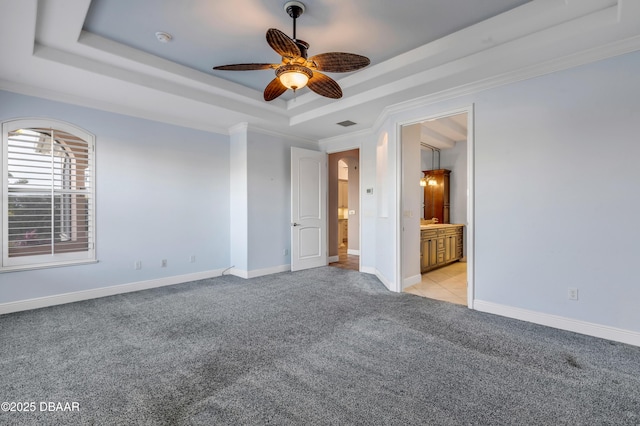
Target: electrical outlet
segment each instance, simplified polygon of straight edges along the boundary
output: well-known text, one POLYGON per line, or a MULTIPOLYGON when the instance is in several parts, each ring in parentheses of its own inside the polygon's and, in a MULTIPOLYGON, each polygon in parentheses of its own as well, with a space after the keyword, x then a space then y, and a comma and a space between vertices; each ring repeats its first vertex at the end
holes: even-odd
POLYGON ((134 268, 135 270, 139 270, 142 269, 142 262, 139 260, 134 263, 134 268))
POLYGON ((161 267, 167 267, 167 260, 165 259, 164 258, 161 262, 161 267))
POLYGON ((569 288, 568 291, 568 299, 571 300, 578 300, 578 289, 576 288, 569 288))
POLYGON ((191 255, 189 259, 190 264, 191 263, 193 263, 197 260, 196 259, 195 255, 191 255))

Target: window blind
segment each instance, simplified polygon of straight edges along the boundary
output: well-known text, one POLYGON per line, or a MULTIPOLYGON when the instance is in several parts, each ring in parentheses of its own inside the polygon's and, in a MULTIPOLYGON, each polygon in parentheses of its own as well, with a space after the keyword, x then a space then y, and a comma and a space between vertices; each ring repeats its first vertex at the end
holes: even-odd
POLYGON ((93 257, 94 242, 93 227, 93 181, 92 177, 93 149, 92 141, 66 131, 52 127, 20 127, 7 130, 4 163, 6 170, 5 194, 4 247, 4 266, 64 262, 93 257))

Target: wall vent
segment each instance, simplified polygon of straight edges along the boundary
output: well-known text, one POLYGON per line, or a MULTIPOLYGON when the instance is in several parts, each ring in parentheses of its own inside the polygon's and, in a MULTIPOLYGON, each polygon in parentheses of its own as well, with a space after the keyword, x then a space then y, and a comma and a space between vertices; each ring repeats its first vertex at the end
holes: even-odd
POLYGON ((346 120, 341 122, 335 123, 337 124, 344 127, 348 127, 356 124, 358 124, 354 122, 349 120, 346 120))

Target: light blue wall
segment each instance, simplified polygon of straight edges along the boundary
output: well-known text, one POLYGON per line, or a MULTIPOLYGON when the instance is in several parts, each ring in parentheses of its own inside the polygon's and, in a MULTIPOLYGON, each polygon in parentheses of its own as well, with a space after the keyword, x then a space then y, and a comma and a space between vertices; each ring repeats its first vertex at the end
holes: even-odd
MULTIPOLYGON (((640 53, 633 53, 489 90, 473 95, 421 107, 393 115, 381 127, 380 132, 395 133, 395 123, 413 121, 473 104, 475 109, 475 300, 639 332, 640 314, 636 303, 640 299, 636 263, 640 255, 640 226, 636 223, 640 214, 639 168, 640 144, 637 140, 640 120, 640 53), (567 297, 568 287, 579 288, 579 301, 570 301, 567 297)), ((377 244, 391 244, 394 229, 381 225, 380 219, 376 228, 377 244)), ((379 270, 382 251, 391 256, 390 251, 378 245, 377 265, 379 270)), ((388 187, 393 188, 394 178, 390 175, 388 187)))
POLYGON ((248 135, 248 236, 249 270, 259 274, 273 270, 285 270, 290 267, 291 233, 291 183, 290 179, 291 157, 291 146, 317 150, 317 144, 273 134, 266 134, 249 128, 248 135))
MULTIPOLYGON (((475 300, 640 332, 639 291, 635 263, 640 255, 640 228, 636 222, 640 214, 638 123, 640 119, 640 53, 634 53, 426 106, 390 115, 372 135, 360 135, 362 188, 374 187, 374 195, 362 194, 362 263, 365 271, 375 272, 397 288, 397 144, 396 123, 413 121, 473 104, 475 112, 475 196, 475 300), (379 137, 386 132, 390 138, 383 193, 380 189, 376 147, 379 137), (579 288, 580 301, 567 300, 567 287, 579 288)), ((230 260, 230 154, 228 137, 8 93, 0 91, 0 119, 41 115, 71 122, 97 135, 97 176, 98 264, 0 274, 0 302, 17 300, 226 267, 230 260), (133 261, 143 260, 143 271, 133 271, 133 261), (159 268, 161 258, 169 259, 169 269, 159 268), (191 265, 185 260, 194 253, 199 261, 191 265)), ((249 258, 249 269, 268 269, 289 262, 281 252, 289 244, 288 147, 292 144, 281 137, 250 133, 247 148, 249 258)))
POLYGON ((229 267, 233 267, 233 274, 241 270, 240 275, 244 275, 248 269, 248 243, 249 239, 248 230, 248 198, 247 194, 248 188, 248 153, 247 128, 246 124, 241 124, 232 129, 230 133, 230 243, 230 263, 229 267))
MULTIPOLYGON (((287 138, 281 135, 269 134, 253 130, 245 123, 232 128, 231 135, 230 177, 231 181, 231 238, 230 245, 232 273, 247 278, 290 269, 291 232, 290 223, 290 150, 292 146, 304 147, 310 143, 287 138)), ((317 149, 317 144, 311 142, 312 148, 317 149)))
POLYGON ((96 177, 97 263, 93 264, 0 274, 0 303, 27 299, 224 268, 229 264, 229 140, 228 136, 189 129, 7 92, 0 91, 0 120, 21 117, 46 117, 71 123, 96 135, 96 177), (143 269, 134 271, 135 260, 142 260, 143 269), (167 259, 168 266, 161 269, 161 259, 167 259), (196 255, 196 263, 188 262, 191 255, 196 255))
POLYGON ((450 222, 458 224, 467 224, 467 180, 468 176, 467 169, 467 143, 463 141, 457 142, 453 148, 441 151, 441 167, 453 171, 450 175, 450 222))
MULTIPOLYGON (((450 179, 450 223, 462 224, 466 224, 467 220, 467 144, 465 140, 457 143, 451 148, 440 150, 440 168, 451 170, 450 179)), ((431 170, 432 164, 433 151, 424 148, 421 152, 421 170, 431 170)), ((438 155, 436 152, 435 157, 436 164, 438 164, 438 155)))
POLYGON ((398 191, 397 166, 399 149, 395 123, 388 119, 376 135, 375 143, 367 144, 372 146, 376 153, 376 162, 374 168, 376 175, 377 208, 376 215, 375 269, 377 274, 387 287, 395 291, 401 290, 397 279, 399 264, 396 257, 398 245, 397 225, 398 221, 397 212, 399 202, 398 191), (378 143, 386 137, 388 142, 386 154, 378 149, 378 143))
POLYGON ((477 298, 498 303, 636 331, 640 331, 640 311, 636 307, 640 299, 636 263, 640 255, 640 227, 637 222, 640 215, 639 167, 640 145, 637 139, 640 120, 640 53, 634 53, 484 92, 476 98, 476 210, 477 298), (567 287, 579 288, 579 302, 567 300, 567 287))

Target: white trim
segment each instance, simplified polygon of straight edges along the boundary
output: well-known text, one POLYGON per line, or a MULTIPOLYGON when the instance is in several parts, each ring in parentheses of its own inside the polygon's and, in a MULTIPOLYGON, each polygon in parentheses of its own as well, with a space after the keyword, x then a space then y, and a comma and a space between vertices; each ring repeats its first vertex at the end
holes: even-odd
POLYGON ((339 256, 329 256, 328 259, 328 263, 338 262, 339 260, 339 256))
POLYGON ((375 131, 379 130, 390 116, 421 107, 460 97, 477 93, 496 87, 545 75, 632 52, 640 49, 640 36, 633 36, 604 45, 582 51, 571 55, 567 55, 508 72, 481 80, 461 85, 406 101, 390 105, 384 108, 372 125, 371 130, 375 131))
MULTIPOLYGON (((31 254, 23 256, 9 257, 9 236, 5 235, 0 243, 0 271, 5 272, 36 269, 51 267, 66 266, 97 262, 96 245, 97 245, 95 208, 96 204, 96 164, 95 157, 96 135, 74 124, 61 120, 46 117, 28 116, 6 120, 1 122, 3 147, 0 153, 1 162, 0 169, 5 174, 9 168, 9 132, 24 128, 29 129, 33 128, 50 127, 72 135, 83 142, 82 147, 78 146, 81 151, 86 147, 87 163, 85 170, 84 178, 90 178, 91 184, 79 189, 73 189, 73 193, 84 195, 87 200, 87 249, 69 253, 31 254)), ((5 178, 0 185, 1 200, 0 225, 4 231, 9 229, 8 209, 9 183, 5 178)), ((53 195, 61 192, 51 186, 43 195, 53 195)), ((53 171, 49 170, 48 175, 53 182, 53 171)), ((51 244, 54 246, 58 244, 51 237, 51 244)))
POLYGON ((338 148, 332 148, 334 144, 344 143, 348 143, 354 140, 358 140, 359 137, 373 134, 372 130, 368 128, 368 129, 354 131, 350 133, 342 134, 326 138, 323 138, 318 141, 320 147, 325 149, 328 154, 332 153, 339 152, 351 149, 360 148, 360 143, 357 143, 351 148, 344 149, 343 145, 338 148), (331 149, 336 149, 332 152, 331 149))
POLYGON ((475 230, 474 207, 475 198, 474 179, 475 152, 474 121, 475 114, 474 103, 465 106, 426 116, 416 113, 414 118, 399 121, 395 121, 396 132, 397 156, 396 162, 397 166, 396 176, 397 192, 397 221, 396 225, 397 235, 396 257, 397 261, 396 269, 397 281, 402 287, 396 291, 401 291, 408 286, 405 282, 410 282, 414 277, 403 278, 402 262, 403 250, 402 214, 403 210, 402 179, 404 170, 402 147, 402 127, 419 123, 425 121, 467 113, 467 119, 467 221, 466 225, 467 229, 466 251, 467 255, 467 279, 468 307, 473 310, 474 296, 474 271, 475 265, 474 234, 475 230))
POLYGON ((351 249, 347 249, 347 254, 350 255, 360 255, 360 250, 351 249))
POLYGON ((467 282, 467 305, 469 309, 474 309, 475 291, 475 124, 475 105, 471 104, 467 110, 467 199, 466 245, 465 250, 466 254, 464 260, 466 262, 467 282))
POLYGON ((395 168, 395 205, 396 209, 395 218, 395 275, 394 292, 402 292, 403 288, 403 264, 402 260, 403 252, 403 216, 404 202, 402 181, 404 170, 404 163, 402 145, 402 127, 404 123, 395 121, 395 168))
POLYGON ((241 278, 248 279, 277 273, 286 272, 291 270, 291 266, 288 264, 272 267, 254 270, 248 271, 235 268, 230 269, 230 274, 241 278))
POLYGON ((420 283, 422 279, 422 278, 421 274, 410 277, 409 277, 403 280, 402 285, 402 290, 403 290, 413 285, 420 283))
POLYGON ((247 279, 249 278, 249 272, 245 270, 243 270, 236 268, 232 268, 230 269, 229 270, 229 274, 232 275, 242 278, 247 279))
POLYGON ((361 273, 365 273, 373 275, 377 275, 376 270, 375 268, 366 266, 360 266, 360 271, 361 273))
POLYGON ((258 133, 265 135, 279 137, 288 140, 292 142, 296 142, 298 147, 303 147, 299 144, 303 144, 307 149, 318 150, 320 149, 318 141, 313 139, 297 136, 260 127, 248 122, 247 131, 258 133))
POLYGON ((636 346, 640 346, 640 333, 633 331, 608 326, 574 319, 551 314, 523 309, 480 300, 475 300, 474 309, 479 311, 525 321, 559 329, 578 333, 628 344, 636 346))
POLYGON ((387 289, 391 291, 396 292, 394 283, 393 283, 386 278, 381 272, 376 269, 375 268, 374 273, 379 280, 383 283, 387 289))
POLYGON ((248 122, 240 122, 228 128, 228 135, 241 134, 241 135, 247 132, 248 130, 248 126, 249 126, 248 122))
POLYGON ((0 304, 0 315, 5 314, 63 304, 121 294, 165 286, 178 284, 221 276, 223 271, 221 268, 217 270, 213 270, 155 279, 93 289, 36 298, 0 304))

